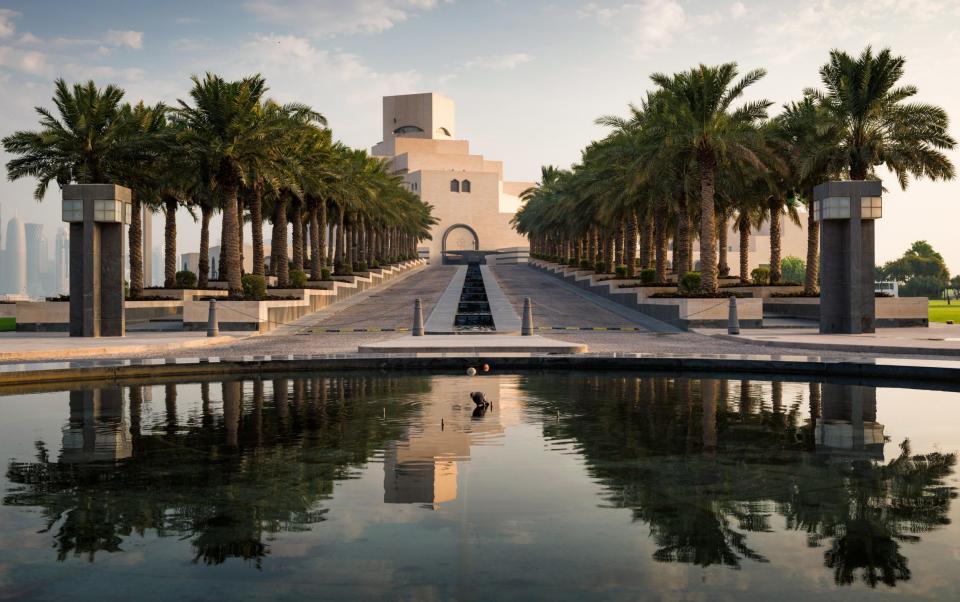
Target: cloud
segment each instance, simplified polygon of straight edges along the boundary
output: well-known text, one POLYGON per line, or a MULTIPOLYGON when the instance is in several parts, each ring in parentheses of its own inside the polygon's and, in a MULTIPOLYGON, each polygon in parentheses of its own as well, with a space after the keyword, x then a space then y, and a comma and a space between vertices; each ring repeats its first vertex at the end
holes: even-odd
POLYGON ((743 2, 737 2, 733 3, 730 8, 730 14, 735 20, 742 17, 747 13, 747 9, 743 2))
POLYGON ((122 47, 127 47, 133 49, 141 49, 143 45, 144 32, 125 30, 109 30, 104 37, 104 43, 109 46, 122 47))
POLYGON ((299 0, 290 1, 270 0, 249 0, 243 5, 247 10, 264 21, 294 27, 321 36, 325 35, 367 33, 379 33, 407 20, 412 14, 433 9, 441 0, 299 0))
POLYGON ((580 12, 581 16, 594 18, 602 25, 619 33, 622 39, 632 47, 635 57, 640 58, 662 48, 670 43, 676 34, 682 30, 687 22, 687 16, 682 6, 675 0, 641 0, 637 2, 630 2, 610 7, 603 6, 596 3, 588 3, 580 12))
POLYGON ((15 31, 15 27, 12 19, 20 14, 9 9, 0 9, 0 39, 12 36, 15 31))
POLYGON ((490 70, 511 70, 522 64, 532 61, 533 57, 525 53, 514 53, 510 54, 493 55, 477 57, 464 63, 464 68, 480 68, 490 70))
POLYGON ((31 50, 24 50, 8 46, 0 46, 0 66, 9 68, 32 75, 44 75, 50 73, 50 67, 44 54, 40 52, 31 50))

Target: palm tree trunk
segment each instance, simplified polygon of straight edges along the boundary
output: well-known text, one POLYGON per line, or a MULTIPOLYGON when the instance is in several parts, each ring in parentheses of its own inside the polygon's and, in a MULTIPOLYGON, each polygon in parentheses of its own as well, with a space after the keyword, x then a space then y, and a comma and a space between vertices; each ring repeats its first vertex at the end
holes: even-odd
POLYGON ((740 279, 742 283, 750 283, 749 266, 749 260, 750 228, 749 217, 742 213, 738 219, 739 243, 740 279))
POLYGON ((253 184, 253 195, 250 208, 252 233, 253 259, 253 274, 261 277, 265 276, 263 237, 263 228, 262 205, 263 182, 258 177, 253 184))
POLYGON ((728 263, 728 219, 726 211, 722 211, 718 213, 718 228, 717 226, 719 255, 718 264, 718 276, 723 277, 728 276, 730 271, 728 263))
POLYGON ((319 249, 318 253, 321 270, 324 265, 328 265, 327 256, 329 246, 327 242, 328 238, 328 222, 327 203, 325 199, 318 199, 318 239, 319 249))
POLYGON ((309 205, 310 209, 310 235, 311 251, 310 264, 311 280, 320 280, 321 276, 322 261, 325 251, 321 242, 324 233, 321 229, 319 216, 320 210, 321 200, 316 198, 312 198, 309 205))
POLYGON ((782 217, 783 207, 783 200, 775 196, 769 200, 770 226, 770 284, 779 283, 782 277, 781 270, 782 217))
POLYGON ((647 269, 651 267, 654 253, 654 234, 652 217, 649 210, 644 211, 640 227, 640 268, 647 269))
POLYGON ((623 250, 624 228, 622 222, 617 225, 614 231, 614 239, 613 264, 614 272, 616 266, 623 263, 623 250))
POLYGON ((238 190, 237 202, 238 220, 238 267, 241 274, 241 279, 244 272, 244 200, 244 195, 238 190))
POLYGON ((636 257, 637 251, 638 219, 635 211, 630 211, 628 218, 625 240, 625 262, 627 270, 627 276, 631 278, 636 275, 636 257))
POLYGON ((819 223, 815 220, 812 203, 808 207, 808 228, 807 249, 806 266, 804 288, 804 293, 810 295, 815 294, 818 289, 817 283, 819 272, 819 223))
POLYGON ((198 286, 202 289, 207 288, 209 284, 209 223, 212 216, 212 209, 205 204, 201 205, 201 222, 200 245, 198 265, 198 286))
POLYGON ((240 258, 239 241, 239 225, 237 211, 238 184, 235 178, 233 169, 228 165, 222 165, 220 172, 220 181, 223 185, 224 203, 223 222, 221 244, 224 248, 223 259, 221 263, 221 274, 225 274, 230 294, 239 297, 243 295, 239 262, 240 258), (224 269, 224 259, 227 265, 224 269))
POLYGON ((285 287, 289 285, 289 267, 287 235, 288 222, 287 217, 287 199, 285 193, 281 193, 275 202, 273 220, 271 264, 273 275, 277 277, 277 287, 285 287))
POLYGON ((706 293, 716 293, 718 284, 716 276, 717 266, 715 216, 715 183, 714 179, 715 161, 712 150, 702 150, 699 154, 701 206, 700 217, 700 248, 701 270, 701 288, 706 293))
POLYGON ((131 208, 131 216, 128 234, 129 242, 129 274, 130 280, 129 295, 132 300, 142 296, 144 285, 143 260, 143 229, 141 203, 135 191, 132 195, 131 208))
POLYGON ((344 230, 345 212, 343 207, 337 207, 337 221, 335 237, 335 246, 334 261, 335 271, 340 274, 343 274, 344 250, 344 239, 343 234, 344 230))
POLYGON ((678 198, 676 215, 677 225, 676 231, 677 235, 674 241, 674 249, 676 260, 674 267, 674 271, 680 276, 692 270, 692 262, 690 240, 690 224, 687 195, 682 191, 678 198))
POLYGON ((615 237, 613 232, 605 231, 603 239, 603 260, 607 273, 612 272, 615 259, 614 248, 614 241, 615 237))
POLYGON ((658 198, 655 210, 654 220, 655 256, 655 281, 658 283, 666 282, 667 278, 666 269, 667 240, 667 210, 665 198, 658 198))
POLYGON ((176 254, 176 212, 178 204, 177 199, 171 196, 167 196, 164 200, 165 212, 165 253, 164 257, 165 279, 165 287, 170 288, 176 286, 176 273, 177 269, 176 254))
POLYGON ((292 208, 292 217, 291 219, 293 228, 292 237, 293 255, 292 260, 294 269, 303 271, 304 265, 304 244, 303 229, 302 202, 299 198, 294 197, 291 204, 292 208))

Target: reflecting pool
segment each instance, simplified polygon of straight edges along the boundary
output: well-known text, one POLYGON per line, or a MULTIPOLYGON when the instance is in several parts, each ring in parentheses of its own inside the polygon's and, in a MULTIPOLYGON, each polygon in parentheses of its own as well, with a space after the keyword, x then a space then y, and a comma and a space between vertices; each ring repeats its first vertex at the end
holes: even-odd
POLYGON ((105 387, 0 396, 0 600, 225 599, 638 599, 869 599, 897 594, 912 599, 960 599, 956 455, 960 447, 960 393, 848 385, 631 374, 531 373, 466 377, 382 373, 105 387), (469 393, 483 391, 491 407, 477 409, 469 393))

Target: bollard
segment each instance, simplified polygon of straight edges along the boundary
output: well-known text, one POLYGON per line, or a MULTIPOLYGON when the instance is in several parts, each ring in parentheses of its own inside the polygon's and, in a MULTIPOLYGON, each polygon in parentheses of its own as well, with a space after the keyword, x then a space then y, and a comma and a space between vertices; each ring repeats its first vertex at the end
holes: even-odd
POLYGON ((529 297, 525 297, 523 310, 521 334, 523 336, 532 336, 534 330, 531 301, 529 297))
POLYGON ((216 299, 210 299, 209 303, 207 337, 217 337, 219 334, 216 299))
POLYGON ((414 308, 414 322, 412 332, 412 336, 425 336, 421 299, 416 297, 414 308))
POLYGON ((739 322, 738 315, 736 297, 730 297, 729 303, 728 326, 728 334, 732 335, 736 335, 740 334, 739 322))

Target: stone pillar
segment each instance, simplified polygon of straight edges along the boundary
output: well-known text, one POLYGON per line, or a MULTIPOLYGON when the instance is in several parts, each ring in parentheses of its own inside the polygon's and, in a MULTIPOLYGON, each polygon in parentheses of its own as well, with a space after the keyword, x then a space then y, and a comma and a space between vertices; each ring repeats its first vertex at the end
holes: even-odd
POLYGON ((874 220, 882 216, 881 198, 882 186, 880 181, 835 181, 821 184, 814 188, 814 217, 821 225, 821 261, 820 332, 824 334, 835 333, 854 334, 875 332, 874 264, 875 252, 874 220))
POLYGON ((70 224, 70 335, 88 337, 111 336, 125 336, 124 300, 124 272, 125 242, 122 225, 129 223, 131 204, 130 190, 124 187, 107 184, 82 184, 63 186, 62 220, 70 224))

